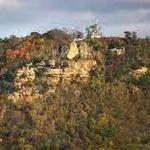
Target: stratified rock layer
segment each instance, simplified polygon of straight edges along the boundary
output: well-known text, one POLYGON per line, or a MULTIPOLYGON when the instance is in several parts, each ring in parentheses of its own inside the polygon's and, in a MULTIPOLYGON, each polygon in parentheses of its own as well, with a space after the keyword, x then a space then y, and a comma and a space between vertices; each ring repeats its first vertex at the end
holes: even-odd
POLYGON ((77 43, 73 41, 70 45, 70 49, 68 54, 67 56, 69 60, 63 60, 68 62, 68 66, 66 67, 62 67, 60 66, 55 68, 55 66, 51 67, 49 67, 45 66, 45 63, 40 63, 40 67, 25 67, 18 69, 15 80, 14 81, 14 85, 17 89, 17 91, 10 95, 9 98, 15 100, 25 100, 30 101, 34 99, 44 96, 40 94, 38 87, 34 84, 34 80, 36 79, 36 72, 40 71, 40 69, 44 69, 44 71, 40 77, 40 81, 38 82, 46 84, 48 87, 47 94, 55 92, 58 86, 62 84, 62 86, 71 84, 72 81, 77 81, 86 82, 90 77, 90 73, 95 67, 97 63, 95 59, 91 56, 94 55, 85 42, 81 42, 78 49, 77 43), (78 54, 81 58, 75 59, 78 54))

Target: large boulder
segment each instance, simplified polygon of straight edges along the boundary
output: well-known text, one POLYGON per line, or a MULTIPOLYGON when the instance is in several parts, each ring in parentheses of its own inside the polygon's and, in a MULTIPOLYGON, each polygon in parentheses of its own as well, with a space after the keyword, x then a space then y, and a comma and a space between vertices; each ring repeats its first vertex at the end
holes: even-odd
POLYGON ((74 58, 78 55, 79 51, 77 45, 77 43, 76 42, 72 42, 70 45, 70 49, 68 54, 67 57, 69 60, 73 59, 74 58))

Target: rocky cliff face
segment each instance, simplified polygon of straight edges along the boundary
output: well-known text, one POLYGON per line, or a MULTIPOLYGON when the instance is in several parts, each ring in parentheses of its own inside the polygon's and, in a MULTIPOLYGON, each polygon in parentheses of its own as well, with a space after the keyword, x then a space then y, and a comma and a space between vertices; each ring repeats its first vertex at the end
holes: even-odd
POLYGON ((17 91, 10 95, 9 98, 16 100, 23 100, 21 99, 28 100, 41 97, 43 96, 40 94, 38 89, 34 83, 34 80, 36 80, 36 72, 40 72, 40 69, 45 69, 40 77, 40 82, 47 84, 48 88, 47 94, 48 93, 53 93, 57 89, 58 85, 69 85, 73 80, 85 82, 90 78, 90 73, 95 67, 97 63, 92 52, 85 42, 81 42, 78 47, 77 42, 72 42, 69 49, 66 60, 68 64, 67 67, 61 67, 61 65, 56 67, 46 66, 45 63, 41 63, 43 64, 39 66, 41 67, 36 67, 31 65, 30 67, 24 67, 17 70, 16 79, 15 77, 14 84, 15 88, 16 86, 17 91))
POLYGON ((80 80, 84 81, 84 82, 88 80, 90 76, 90 72, 96 65, 96 61, 94 60, 86 59, 80 60, 77 61, 77 62, 73 60, 69 61, 69 67, 64 69, 59 68, 53 69, 50 68, 48 69, 47 70, 42 78, 43 81, 47 81, 48 85, 52 87, 52 88, 56 88, 58 84, 66 84, 66 85, 71 83, 71 81, 76 80, 80 80))
POLYGON ((9 99, 13 99, 15 102, 19 100, 23 100, 30 101, 36 98, 38 98, 42 95, 39 94, 39 90, 37 88, 34 84, 34 81, 36 77, 35 74, 34 68, 27 67, 23 67, 23 68, 18 69, 16 75, 16 77, 14 81, 14 85, 16 89, 16 92, 13 93, 9 95, 9 99))

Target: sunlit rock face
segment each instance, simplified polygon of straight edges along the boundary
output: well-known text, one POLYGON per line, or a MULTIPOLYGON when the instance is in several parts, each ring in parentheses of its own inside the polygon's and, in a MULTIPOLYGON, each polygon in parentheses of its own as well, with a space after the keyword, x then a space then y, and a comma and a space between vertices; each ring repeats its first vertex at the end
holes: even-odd
POLYGON ((94 60, 85 59, 81 59, 77 61, 75 61, 73 60, 69 62, 69 66, 68 68, 60 69, 61 68, 52 69, 50 68, 46 71, 45 76, 42 77, 46 79, 49 79, 49 85, 53 86, 53 87, 57 85, 62 82, 65 84, 68 84, 77 77, 80 78, 84 78, 86 81, 90 76, 90 72, 96 65, 96 61, 94 60), (45 77, 46 75, 46 78, 45 77))
POLYGON ((78 55, 79 51, 77 45, 77 43, 76 42, 72 42, 70 45, 69 54, 68 52, 67 58, 70 60, 74 58, 78 55))
POLYGON ((68 60, 68 66, 64 68, 49 68, 45 73, 45 75, 42 80, 47 80, 48 85, 54 89, 60 84, 66 84, 64 85, 70 84, 73 80, 77 80, 78 79, 79 81, 86 82, 90 77, 90 73, 95 67, 97 63, 93 56, 93 54, 91 50, 85 42, 81 42, 78 47, 77 42, 72 42, 70 45, 70 49, 67 56, 68 60), (77 55, 81 57, 76 59, 77 55))
POLYGON ((79 45, 79 50, 81 58, 91 58, 93 56, 91 48, 88 46, 86 42, 81 42, 79 45))
POLYGON ((17 70, 15 81, 14 83, 15 87, 20 88, 18 89, 23 88, 21 87, 29 82, 33 82, 35 78, 35 75, 34 68, 27 67, 23 67, 23 68, 17 70))
POLYGON ((63 61, 67 62, 68 65, 64 67, 60 66, 55 66, 55 63, 51 62, 49 63, 53 65, 50 65, 46 66, 46 64, 43 60, 42 62, 37 64, 33 67, 30 67, 33 65, 26 65, 26 67, 23 67, 17 70, 16 75, 16 77, 14 81, 14 85, 17 90, 13 93, 9 95, 9 98, 15 100, 13 101, 25 100, 30 102, 35 99, 38 98, 42 98, 43 96, 40 92, 39 88, 34 82, 37 78, 39 81, 37 82, 44 83, 46 87, 47 85, 47 89, 46 93, 48 94, 56 92, 56 90, 59 85, 64 86, 70 85, 72 81, 86 82, 90 77, 90 72, 96 67, 97 63, 93 56, 93 54, 91 50, 85 42, 80 42, 79 46, 75 41, 70 44, 70 48, 68 52, 67 59, 63 60, 63 61), (42 69, 44 69, 41 76, 39 77, 35 74, 40 71, 42 69))
POLYGON ((146 67, 141 67, 141 68, 131 71, 130 73, 135 79, 139 79, 140 77, 144 75, 148 72, 148 68, 146 67))
POLYGON ((36 77, 35 73, 34 68, 27 67, 23 67, 23 68, 18 69, 16 75, 16 77, 14 81, 14 87, 16 88, 16 92, 15 92, 11 94, 10 94, 8 98, 14 100, 14 102, 22 100, 30 101, 36 98, 38 98, 42 95, 40 95, 38 90, 37 88, 33 83, 36 77))

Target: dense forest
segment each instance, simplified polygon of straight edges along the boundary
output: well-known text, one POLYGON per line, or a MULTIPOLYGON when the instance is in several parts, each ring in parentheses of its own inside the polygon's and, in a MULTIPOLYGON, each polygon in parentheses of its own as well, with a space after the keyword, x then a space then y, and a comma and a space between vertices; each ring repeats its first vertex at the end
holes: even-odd
MULTIPOLYGON (((28 36, 20 38, 12 35, 8 38, 0 39, 0 149, 3 150, 60 150, 150 150, 150 39, 137 37, 136 32, 125 32, 125 36, 121 38, 117 37, 92 37, 88 29, 88 36, 84 37, 83 33, 79 32, 69 33, 62 30, 55 29, 43 34, 35 32, 28 36), (49 78, 45 76, 47 67, 54 68, 58 68, 64 70, 67 68, 68 63, 81 61, 81 57, 78 53, 71 61, 66 57, 70 43, 74 40, 78 48, 83 47, 82 44, 84 42, 92 54, 89 58, 96 61, 96 66, 89 71, 90 77, 84 82, 77 76, 67 85, 60 81, 55 88, 55 92, 49 92, 50 87, 48 83, 49 78), (18 71, 30 64, 36 70, 34 79, 26 82, 23 88, 20 89, 14 85, 16 84, 18 71), (31 96, 18 98, 9 96, 12 94, 24 89, 31 89, 33 94, 31 96), (53 65, 52 61, 55 61, 55 65, 53 65)), ((24 73, 21 78, 29 78, 24 73)))

